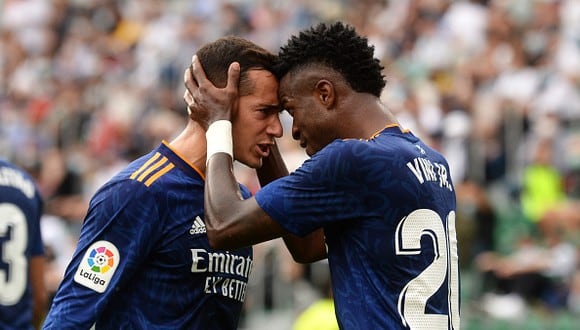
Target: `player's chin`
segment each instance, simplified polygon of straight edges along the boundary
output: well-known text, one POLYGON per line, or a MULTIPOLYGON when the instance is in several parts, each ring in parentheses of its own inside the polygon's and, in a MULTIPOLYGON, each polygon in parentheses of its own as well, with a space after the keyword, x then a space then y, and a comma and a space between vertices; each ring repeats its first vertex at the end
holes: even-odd
POLYGON ((263 158, 259 156, 251 156, 253 157, 249 157, 240 162, 251 168, 256 169, 261 168, 263 164, 263 158))

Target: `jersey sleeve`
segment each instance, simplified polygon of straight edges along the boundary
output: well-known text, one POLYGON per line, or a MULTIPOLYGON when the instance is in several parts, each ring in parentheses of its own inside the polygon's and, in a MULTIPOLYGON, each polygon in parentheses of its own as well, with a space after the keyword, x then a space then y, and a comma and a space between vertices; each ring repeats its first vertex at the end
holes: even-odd
POLYGON ((331 222, 344 221, 355 218, 368 201, 365 199, 372 195, 372 188, 374 184, 367 174, 370 169, 356 154, 364 153, 364 146, 355 140, 340 140, 332 143, 309 159, 293 173, 270 183, 257 192, 255 197, 258 204, 264 211, 288 231, 297 235, 302 236, 331 222))
POLYGON ((129 282, 134 274, 144 262, 152 247, 159 238, 164 217, 160 212, 154 195, 143 189, 135 188, 139 183, 133 183, 126 185, 106 187, 92 199, 88 214, 82 227, 78 244, 72 259, 66 270, 64 278, 58 289, 44 326, 45 329, 57 329, 90 328, 111 299, 115 299, 115 292, 129 282))

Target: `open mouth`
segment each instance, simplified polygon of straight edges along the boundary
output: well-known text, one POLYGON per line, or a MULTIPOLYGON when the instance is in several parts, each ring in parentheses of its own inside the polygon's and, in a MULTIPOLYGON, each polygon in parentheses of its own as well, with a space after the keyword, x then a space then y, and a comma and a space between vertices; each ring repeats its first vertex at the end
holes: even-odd
POLYGON ((270 149, 270 145, 268 144, 260 144, 259 143, 258 148, 262 157, 267 157, 269 155, 270 149))

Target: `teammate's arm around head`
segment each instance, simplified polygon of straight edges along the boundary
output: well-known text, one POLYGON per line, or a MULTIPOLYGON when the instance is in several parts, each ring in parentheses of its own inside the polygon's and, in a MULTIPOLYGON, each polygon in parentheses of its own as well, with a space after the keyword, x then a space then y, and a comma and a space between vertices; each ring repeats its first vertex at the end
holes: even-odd
MULTIPOLYGON (((207 128, 208 147, 205 190, 205 212, 208 237, 213 247, 221 249, 233 249, 258 243, 279 237, 284 237, 286 243, 295 260, 301 262, 311 262, 325 257, 325 251, 322 230, 316 231, 302 239, 289 234, 260 207, 254 198, 244 200, 239 197, 238 184, 233 174, 233 155, 227 150, 231 150, 231 125, 226 125, 235 104, 232 100, 238 96, 239 63, 232 63, 228 71, 228 82, 225 88, 216 88, 206 77, 198 58, 194 56, 191 68, 186 71, 184 79, 187 90, 184 97, 194 118, 201 118, 206 121, 200 125, 207 128)), ((264 185, 276 178, 287 175, 287 171, 277 149, 273 148, 271 154, 265 159, 263 168, 259 170, 260 183, 264 185)))

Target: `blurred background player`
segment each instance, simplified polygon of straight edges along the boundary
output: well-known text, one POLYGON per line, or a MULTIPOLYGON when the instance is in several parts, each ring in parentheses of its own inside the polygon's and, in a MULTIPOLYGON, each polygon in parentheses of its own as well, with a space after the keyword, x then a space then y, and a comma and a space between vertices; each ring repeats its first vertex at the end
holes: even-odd
POLYGON ((44 281, 45 269, 45 261, 40 226, 40 220, 43 209, 43 201, 32 177, 22 169, 0 158, 0 329, 39 329, 47 308, 47 294, 44 281))

